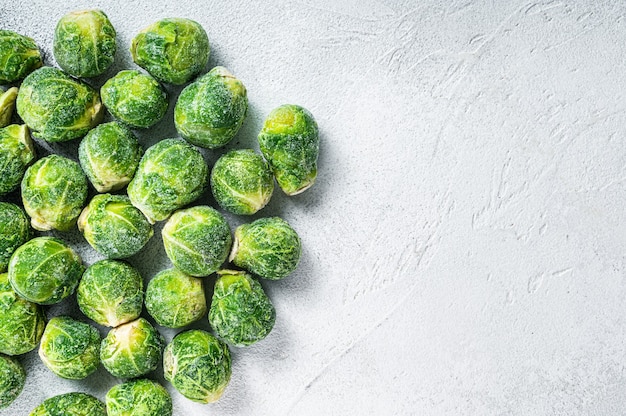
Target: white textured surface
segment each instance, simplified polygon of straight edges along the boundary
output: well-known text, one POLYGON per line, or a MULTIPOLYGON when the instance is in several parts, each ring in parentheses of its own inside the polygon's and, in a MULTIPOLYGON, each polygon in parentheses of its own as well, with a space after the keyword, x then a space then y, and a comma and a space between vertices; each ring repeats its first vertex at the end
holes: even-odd
MULTIPOLYGON (((249 91, 250 115, 232 147, 258 147, 254 139, 267 112, 288 101, 308 107, 318 119, 322 134, 319 182, 305 194, 289 199, 278 193, 260 216, 279 214, 293 224, 303 238, 304 255, 298 272, 281 282, 263 282, 276 306, 278 317, 274 332, 257 346, 233 350, 233 378, 220 403, 204 406, 188 402, 172 390, 177 415, 599 415, 617 415, 626 412, 626 289, 625 274, 626 232, 626 97, 626 5, 625 1, 585 0, 545 1, 336 1, 328 0, 255 2, 190 0, 136 4, 124 1, 1 1, 0 26, 32 36, 48 52, 47 63, 53 63, 50 48, 54 25, 62 14, 81 7, 103 8, 119 32, 117 69, 132 66, 127 50, 134 33, 157 19, 170 16, 192 17, 206 28, 213 47, 210 65, 225 65, 243 80, 249 91)), ((30 376, 23 396, 2 415, 24 415, 45 397, 74 390, 89 391, 101 398, 115 381, 102 370, 82 383, 58 379, 48 372, 33 352, 22 359, 30 376)), ((155 237, 154 247, 130 260, 148 277, 169 264, 155 237)), ((142 134, 144 145, 174 134, 171 109, 167 121, 142 134)), ((74 239, 89 264, 96 259, 78 238, 74 239)), ((50 309, 51 316, 74 308, 68 303, 50 309)), ((72 156, 72 145, 55 148, 72 156)), ((233 228, 244 219, 228 216, 233 228)), ((211 163, 218 153, 205 152, 211 163)), ((169 340, 175 331, 164 331, 169 340)))

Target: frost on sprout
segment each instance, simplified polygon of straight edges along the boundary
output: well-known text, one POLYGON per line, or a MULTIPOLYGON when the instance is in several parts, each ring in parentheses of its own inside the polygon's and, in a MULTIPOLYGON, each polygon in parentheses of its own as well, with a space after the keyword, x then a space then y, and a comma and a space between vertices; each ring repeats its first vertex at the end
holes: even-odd
POLYGON ((68 415, 75 416, 107 416, 104 403, 92 396, 84 393, 73 392, 55 396, 45 400, 31 412, 29 416, 64 416, 68 415))
POLYGON ((10 257, 17 248, 28 241, 32 236, 29 219, 23 210, 18 206, 14 204, 6 202, 0 202, 0 273, 6 272, 10 257))
POLYGON ((167 390, 157 382, 147 379, 138 379, 116 385, 110 389, 106 395, 106 406, 108 416, 172 416, 172 400, 167 390))
POLYGON ((34 40, 30 38, 8 30, 0 30, 0 84, 11 83, 23 79, 32 71, 42 66, 42 61, 40 52, 34 40))
POLYGON ((0 355, 0 409, 8 407, 21 393, 25 383, 26 378, 26 374, 22 366, 16 359, 2 355, 0 355))
POLYGON ((0 171, 0 195, 16 190, 19 186, 21 181, 28 166, 34 161, 36 154, 27 126, 14 124, 0 129, 0 165, 2 168, 0 171))

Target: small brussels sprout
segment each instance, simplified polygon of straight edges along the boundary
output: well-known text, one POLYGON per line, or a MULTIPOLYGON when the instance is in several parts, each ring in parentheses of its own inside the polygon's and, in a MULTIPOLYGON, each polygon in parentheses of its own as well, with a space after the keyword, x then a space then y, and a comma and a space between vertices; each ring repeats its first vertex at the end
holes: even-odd
POLYGON ((177 85, 181 85, 187 82, 200 73, 205 67, 208 61, 210 50, 209 40, 205 31, 200 24, 190 19, 178 18, 166 18, 152 24, 143 30, 133 39, 130 51, 135 63, 146 70, 153 76, 160 81, 177 85))
POLYGON ((7 272, 0 274, 0 353, 11 355, 18 355, 26 353, 36 348, 39 342, 45 327, 45 319, 42 307, 19 297, 10 285, 7 272))
POLYGON ((259 219, 249 224, 245 224, 238 227, 235 232, 235 241, 229 259, 234 264, 258 276, 272 280, 276 280, 284 278, 296 269, 301 255, 301 241, 294 229, 285 221, 277 217, 259 219))
POLYGON ((147 75, 135 70, 123 70, 105 83, 101 89, 102 102, 112 115, 118 120, 132 127, 141 128, 147 128, 157 123, 165 115, 168 105, 167 95, 156 80, 147 75))
POLYGON ((80 257, 66 244, 57 238, 49 237, 36 237, 19 247, 11 257, 8 268, 9 280, 13 288, 20 296, 29 301, 44 305, 49 305, 57 303, 74 293, 84 270, 80 257))
POLYGON ((203 192, 206 186, 208 177, 208 166, 200 152, 192 146, 180 139, 165 139, 147 149, 140 162, 137 172, 129 184, 127 189, 128 195, 133 204, 142 211, 151 223, 167 219, 174 211, 196 200, 203 192))
POLYGON ((173 409, 172 400, 166 389, 158 383, 147 379, 138 379, 114 386, 110 389, 106 395, 106 406, 108 416, 171 416, 173 409))
POLYGON ((222 270, 218 272, 219 277, 216 282, 209 315, 209 321, 217 336, 229 343, 236 346, 247 346, 263 339, 270 333, 274 325, 276 316, 275 309, 260 284, 245 272, 229 270, 222 270))
POLYGON ((15 103, 18 93, 18 87, 12 87, 5 91, 1 88, 0 91, 4 91, 0 96, 0 128, 8 126, 11 122, 11 121, 15 107, 15 103))
POLYGON ((48 399, 43 402, 32 411, 29 416, 106 416, 106 409, 104 404, 93 396, 83 393, 72 392, 55 396, 48 399))
POLYGON ((209 403, 218 401, 229 382, 231 375, 231 360, 229 348, 225 343, 219 340, 209 333, 201 330, 190 330, 178 334, 165 349, 164 356, 164 376, 167 381, 171 382, 178 392, 190 400, 201 403, 209 403))
POLYGON ((311 113, 304 108, 296 105, 283 105, 273 110, 268 116, 258 137, 261 151, 268 162, 282 190, 288 195, 296 195, 306 190, 314 184, 317 174, 317 162, 319 151, 319 139, 318 126, 311 113))
POLYGON ((34 137, 51 142, 60 142, 72 140, 82 137, 102 120, 103 111, 98 92, 88 85, 71 77, 62 71, 51 67, 43 67, 31 73, 23 82, 19 90, 16 102, 17 111, 19 115, 31 130, 34 137))
POLYGON ((0 84, 11 83, 23 79, 34 70, 42 66, 42 61, 40 52, 36 44, 33 39, 8 30, 0 30, 0 84))
POLYGON ((133 177, 143 153, 143 150, 134 134, 125 126, 116 122, 111 122, 98 125, 87 134, 79 145, 79 162, 89 180, 98 192, 104 193, 121 189, 127 185, 133 177))
POLYGON ((241 81, 223 67, 215 67, 211 71, 183 89, 177 101, 174 112, 174 119, 176 128, 180 135, 191 143, 204 148, 214 149, 225 145, 234 137, 242 125, 248 109, 247 91, 241 81))
POLYGON ((27 214, 31 217, 31 226, 37 230, 44 231, 54 229, 61 231, 69 231, 75 224, 87 199, 87 178, 77 162, 64 157, 54 154, 39 160, 27 169, 21 183, 22 201, 27 214))
POLYGON ((108 258, 115 259, 127 258, 140 251, 153 235, 153 228, 141 211, 132 205, 128 197, 124 195, 99 194, 95 196, 81 214, 78 223, 78 227, 89 244, 96 250, 108 258))
POLYGON ((155 370, 161 358, 165 341, 156 329, 143 317, 112 329, 101 343, 100 357, 104 366, 113 376, 121 378, 135 378, 146 374, 151 371, 155 370))
POLYGON ((0 202, 0 273, 5 272, 7 269, 10 257, 17 248, 28 241, 32 236, 32 232, 29 224, 29 220, 24 211, 18 206, 14 204, 5 202, 0 202))
POLYGON ((210 176, 211 190, 218 204, 225 210, 235 214, 244 215, 252 215, 264 207, 269 201, 272 195, 274 187, 274 179, 272 173, 264 159, 251 149, 244 149, 230 151, 219 158, 215 164, 210 176))
POLYGON ((39 355, 43 363, 54 373, 63 378, 76 380, 83 379, 95 372, 99 364, 99 351, 101 339, 98 331, 95 327, 66 316, 50 318, 42 337, 39 351, 39 355))
POLYGON ((207 311, 206 299, 202 280, 187 275, 174 268, 161 271, 147 284, 145 302, 147 311, 159 325, 172 328, 180 328, 200 319, 207 311))
POLYGON ((80 310, 89 318, 101 325, 111 327, 115 327, 138 318, 141 312, 143 303, 143 280, 138 271, 127 263, 111 260, 101 260, 87 268, 79 284, 77 291, 77 300, 80 310))
POLYGON ((55 59, 61 68, 70 74, 77 77, 95 77, 105 72, 113 63, 116 50, 116 32, 105 13, 99 10, 83 10, 72 12, 65 15, 58 22, 54 33, 53 50, 55 59))
POLYGON ((232 242, 231 232, 227 222, 219 212, 209 206, 197 206, 175 212, 165 225, 162 231, 163 244, 167 255, 175 267, 189 275, 199 277, 206 276, 218 270, 227 258, 232 242))
POLYGON ((0 409, 8 407, 21 393, 25 383, 26 378, 26 374, 21 364, 13 358, 0 355, 0 409))
POLYGON ((27 168, 36 157, 35 150, 29 134, 28 129, 25 125, 18 125, 14 124, 0 129, 0 195, 13 191, 18 188, 27 168))

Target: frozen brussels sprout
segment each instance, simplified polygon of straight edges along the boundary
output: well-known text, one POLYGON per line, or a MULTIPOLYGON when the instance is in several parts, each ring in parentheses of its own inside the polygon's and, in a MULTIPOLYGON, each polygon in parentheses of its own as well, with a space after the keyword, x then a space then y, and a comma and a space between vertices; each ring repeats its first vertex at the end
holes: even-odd
POLYGON ((61 68, 70 74, 77 77, 95 77, 105 72, 113 62, 116 50, 116 32, 105 13, 99 10, 83 10, 72 12, 65 15, 58 22, 54 33, 53 50, 55 59, 61 68))
POLYGON ((231 232, 227 222, 219 212, 209 206, 197 206, 175 212, 165 225, 162 231, 162 238, 166 253, 174 266, 186 274, 197 277, 206 276, 218 270, 227 258, 232 242, 231 232))
POLYGON ((99 194, 95 196, 81 214, 78 223, 78 227, 89 244, 96 250, 108 258, 115 259, 127 258, 140 251, 153 235, 153 228, 141 211, 132 205, 128 197, 124 195, 99 194))
POLYGON ((133 177, 143 153, 143 150, 134 134, 125 126, 117 122, 111 122, 98 125, 84 137, 79 146, 79 161, 82 168, 95 189, 100 193, 104 193, 121 189, 127 185, 133 177))
POLYGON ((8 268, 9 280, 13 288, 20 296, 29 301, 44 305, 51 305, 59 302, 74 292, 84 271, 80 257, 66 244, 57 238, 49 237, 36 237, 19 247, 11 257, 8 268))
POLYGON ((108 416, 172 416, 172 400, 166 389, 158 383, 147 379, 138 379, 114 386, 109 391, 106 395, 106 406, 108 416))
POLYGON ((18 188, 27 168, 34 160, 36 156, 34 147, 29 134, 28 128, 24 125, 18 125, 14 124, 0 129, 0 195, 13 191, 18 188))
POLYGON ((229 382, 231 375, 231 360, 229 348, 225 343, 219 340, 209 333, 201 330, 190 330, 178 334, 165 349, 164 356, 164 376, 167 381, 171 382, 178 392, 190 400, 201 403, 209 403, 218 401, 229 382))
POLYGON ((32 236, 32 231, 29 224, 29 219, 21 208, 14 204, 6 202, 0 202, 0 273, 5 272, 7 269, 10 257, 17 248, 29 240, 32 236))
POLYGON ((176 139, 165 139, 147 149, 139 164, 136 174, 129 184, 127 189, 128 195, 133 205, 140 209, 151 223, 167 219, 174 211, 196 200, 203 192, 206 186, 208 177, 208 167, 200 152, 192 146, 182 140, 176 139))
POLYGON ((161 359, 165 341, 156 329, 143 317, 112 329, 101 343, 100 357, 104 366, 113 376, 121 378, 135 378, 146 374, 156 368, 161 359))
POLYGON ((209 315, 209 321, 217 336, 229 343, 236 346, 247 346, 263 339, 270 333, 274 325, 276 316, 275 309, 260 284, 245 272, 229 270, 218 271, 219 276, 216 282, 209 315))
POLYGON ((41 306, 23 299, 16 294, 9 282, 7 272, 0 274, 0 353, 11 355, 18 355, 26 353, 36 348, 39 342, 45 327, 45 318, 41 306))
POLYGON ((11 83, 22 79, 35 69, 42 66, 42 61, 40 52, 34 40, 30 38, 8 30, 0 30, 0 84, 11 83))
POLYGON ((0 355, 0 409, 8 407, 21 393, 25 383, 26 378, 26 374, 23 368, 19 362, 13 358, 0 355))
POLYGON ((166 18, 152 24, 143 30, 133 39, 130 51, 135 63, 146 70, 153 76, 160 81, 177 85, 181 85, 187 82, 200 73, 205 67, 208 61, 210 50, 209 40, 205 31, 200 24, 190 19, 178 18, 166 18))
POLYGON ((48 399, 43 402, 32 411, 29 416, 107 416, 105 406, 101 401, 90 395, 83 393, 72 392, 55 396, 48 399))
POLYGON ((135 70, 123 70, 105 83, 101 89, 102 102, 112 115, 118 120, 132 127, 139 128, 147 128, 157 123, 165 115, 168 105, 167 95, 156 80, 147 75, 135 70))
POLYGON ((60 142, 72 140, 82 137, 102 120, 103 111, 98 92, 88 85, 71 77, 63 71, 50 67, 43 67, 31 73, 23 82, 19 90, 16 105, 18 114, 31 130, 34 137, 51 142, 60 142))
POLYGON ((63 378, 77 380, 85 378, 97 370, 99 363, 99 352, 101 339, 98 331, 95 327, 66 316, 50 318, 42 337, 39 351, 39 355, 43 363, 54 373, 63 378))
POLYGON ((296 195, 306 190, 314 184, 317 174, 317 162, 319 151, 319 139, 318 126, 311 113, 304 108, 296 105, 283 105, 273 110, 266 119, 258 138, 261 151, 268 162, 281 189, 288 195, 296 195))
POLYGON ((15 107, 15 103, 17 96, 18 92, 18 88, 13 87, 6 90, 0 89, 1 94, 0 95, 0 128, 8 126, 11 122, 11 121, 15 107))
POLYGON ((200 319, 207 311, 206 299, 202 280, 187 275, 174 268, 159 272, 147 285, 145 301, 147 311, 159 325, 172 328, 180 328, 200 319))
POLYGON ((44 231, 54 229, 61 231, 69 231, 75 224, 87 199, 87 179, 79 164, 67 158, 54 154, 39 160, 27 169, 21 183, 22 201, 27 214, 31 217, 31 226, 37 230, 44 231))
POLYGON ((261 277, 272 280, 276 280, 284 278, 296 269, 301 255, 301 241, 294 229, 285 221, 277 217, 259 219, 249 224, 245 224, 238 227, 235 232, 235 241, 229 259, 233 264, 261 277))
POLYGON ((127 263, 111 260, 101 260, 87 268, 79 284, 77 291, 77 300, 80 310, 89 318, 101 325, 111 327, 115 327, 138 318, 141 312, 143 303, 143 280, 138 271, 127 263))
POLYGON ((176 129, 183 138, 196 145, 205 148, 214 149, 225 145, 234 137, 243 123, 247 112, 248 104, 246 89, 241 81, 223 67, 215 67, 211 71, 183 89, 177 101, 174 112, 174 118, 176 129))
POLYGON ((212 170, 210 178, 211 190, 218 204, 227 211, 241 215, 252 215, 264 207, 269 201, 272 195, 274 187, 274 179, 272 173, 264 159, 251 149, 243 149, 230 151, 219 158, 212 170))

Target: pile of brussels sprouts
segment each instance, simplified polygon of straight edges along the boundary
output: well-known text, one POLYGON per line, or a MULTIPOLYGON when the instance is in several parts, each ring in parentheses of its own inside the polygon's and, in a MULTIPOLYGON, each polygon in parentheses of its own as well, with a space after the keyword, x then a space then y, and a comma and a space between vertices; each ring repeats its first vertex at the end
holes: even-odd
POLYGON ((58 68, 43 65, 41 54, 34 40, 9 30, 0 30, 0 84, 7 86, 0 94, 0 199, 0 241, 0 409, 9 406, 20 393, 28 377, 16 357, 38 348, 42 364, 59 377, 76 380, 85 378, 102 366, 114 376, 125 381, 108 391, 105 403, 80 391, 47 398, 30 415, 172 415, 172 400, 164 386, 146 377, 163 362, 164 377, 185 398, 205 404, 219 399, 231 378, 231 346, 249 346, 265 338, 275 325, 276 311, 257 278, 280 280, 296 270, 301 254, 301 241, 291 225, 278 217, 262 218, 240 226, 233 232, 219 210, 205 205, 189 206, 209 188, 220 209, 236 215, 253 215, 267 205, 274 191, 274 180, 287 196, 306 191, 316 180, 319 143, 318 128, 312 114, 298 105, 282 105, 269 113, 257 138, 262 155, 249 148, 224 153, 210 169, 198 147, 215 150, 229 143, 238 132, 249 110, 245 85, 225 68, 217 66, 204 75, 211 49, 206 32, 196 21, 169 17, 152 24, 135 36, 130 50, 134 62, 145 71, 123 69, 96 90, 86 79, 102 75, 113 63, 117 47, 115 29, 103 11, 85 10, 63 15, 55 29, 53 51, 58 68), (162 242, 173 267, 153 275, 144 289, 143 277, 126 259, 140 251, 151 239, 157 221, 163 221, 162 242), (150 128, 165 116, 169 100, 162 84, 185 85, 176 102, 173 122, 181 138, 164 139, 144 150, 132 130, 150 128), (59 234, 76 228, 103 259, 88 266, 59 234), (203 330, 182 330, 169 344, 150 321, 141 316, 144 304, 147 316, 160 326, 180 329, 207 316, 213 334, 203 330), (72 141, 78 146, 78 161, 54 153, 37 159, 39 144, 72 141), (57 316, 46 320, 45 307, 74 297, 83 316, 57 316), (217 275, 209 309, 205 295, 205 277, 217 275), (91 322, 109 329, 105 338, 91 322), (102 123, 106 110, 115 121, 102 123), (22 200, 22 207, 7 200, 22 200))

